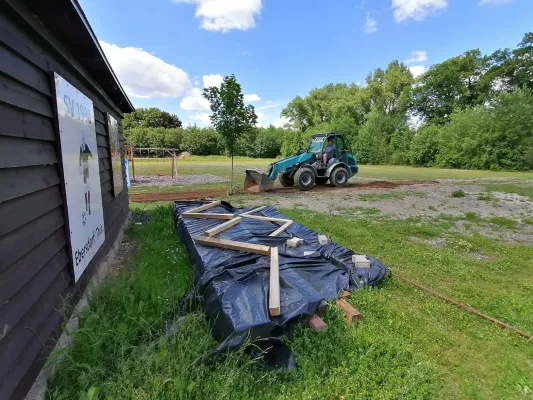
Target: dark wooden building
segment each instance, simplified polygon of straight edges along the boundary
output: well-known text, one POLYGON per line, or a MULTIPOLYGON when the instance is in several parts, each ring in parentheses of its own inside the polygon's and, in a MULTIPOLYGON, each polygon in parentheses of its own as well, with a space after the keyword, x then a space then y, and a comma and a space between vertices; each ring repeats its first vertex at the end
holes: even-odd
POLYGON ((76 0, 0 0, 0 399, 23 399, 61 332, 61 324, 65 316, 64 299, 72 305, 79 299, 85 287, 123 228, 128 212, 128 195, 126 187, 118 195, 114 196, 106 112, 119 122, 119 135, 123 161, 124 142, 120 123, 123 113, 132 112, 133 108, 104 55, 88 22, 76 0), (100 181, 106 239, 76 284, 73 278, 61 164, 55 110, 54 83, 51 77, 55 71, 93 102, 100 181))

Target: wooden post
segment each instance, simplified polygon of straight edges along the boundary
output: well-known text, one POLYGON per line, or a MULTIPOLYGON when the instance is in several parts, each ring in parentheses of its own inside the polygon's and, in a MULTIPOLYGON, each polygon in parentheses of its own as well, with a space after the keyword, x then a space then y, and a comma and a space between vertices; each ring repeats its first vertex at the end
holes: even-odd
POLYGON ((132 171, 133 181, 137 180, 135 178, 135 173, 134 156, 134 148, 132 147, 131 157, 132 167, 132 171))
POLYGON ((175 160, 175 155, 176 154, 172 153, 172 177, 174 180, 174 176, 175 160))
POLYGON ((279 275, 279 253, 277 247, 272 247, 270 250, 270 279, 269 302, 269 307, 270 315, 274 317, 280 315, 280 298, 279 275))

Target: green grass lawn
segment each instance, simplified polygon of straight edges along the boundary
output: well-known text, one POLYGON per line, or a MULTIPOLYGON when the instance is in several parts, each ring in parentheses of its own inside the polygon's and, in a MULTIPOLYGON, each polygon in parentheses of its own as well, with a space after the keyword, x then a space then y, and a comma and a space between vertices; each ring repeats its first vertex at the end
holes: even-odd
MULTIPOLYGON (((355 182, 360 178, 367 178, 379 180, 419 180, 452 179, 497 178, 533 179, 533 172, 505 172, 427 168, 417 168, 405 166, 389 166, 361 165, 359 174, 352 178, 351 182, 355 182)), ((231 161, 229 157, 221 156, 192 156, 186 159, 176 160, 178 174, 190 175, 203 174, 210 174, 219 176, 229 179, 231 175, 231 161)), ((135 159, 135 169, 136 175, 155 175, 160 174, 171 175, 171 159, 135 159)), ((234 175, 236 184, 240 187, 244 183, 245 169, 256 168, 266 171, 268 164, 277 161, 273 159, 257 159, 242 157, 235 157, 234 175)), ((190 186, 183 189, 173 186, 157 188, 131 188, 131 193, 138 193, 140 189, 145 192, 154 191, 196 190, 196 184, 194 188, 190 186)), ((216 187, 226 187, 228 184, 216 184, 216 187)))
MULTIPOLYGON (((533 345, 524 339, 393 278, 377 289, 365 289, 348 300, 363 313, 363 321, 348 326, 333 304, 324 319, 330 328, 320 335, 300 325, 291 344, 297 356, 298 368, 291 372, 261 370, 245 351, 221 355, 204 363, 202 358, 216 345, 201 309, 180 305, 192 282, 192 269, 175 233, 170 205, 135 204, 134 211, 150 213, 154 221, 143 225, 130 225, 127 235, 139 245, 130 266, 100 287, 81 318, 81 328, 76 334, 76 340, 51 382, 46 396, 50 399, 346 399, 533 399, 533 345), (174 321, 180 326, 171 335, 164 334, 174 321)), ((533 331, 533 273, 531 265, 533 246, 507 245, 479 235, 467 236, 454 233, 454 219, 410 219, 398 220, 376 216, 320 214, 303 209, 280 210, 298 221, 325 234, 342 245, 377 257, 397 272, 527 331, 533 331), (437 238, 444 242, 438 247, 430 243, 437 238)), ((469 218, 473 230, 486 221, 469 218)))

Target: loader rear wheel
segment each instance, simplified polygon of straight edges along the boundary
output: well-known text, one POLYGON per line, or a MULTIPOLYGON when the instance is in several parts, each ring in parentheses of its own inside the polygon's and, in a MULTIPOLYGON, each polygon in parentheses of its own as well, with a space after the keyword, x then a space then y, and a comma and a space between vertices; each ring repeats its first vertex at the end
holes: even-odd
POLYGON ((349 177, 347 169, 343 167, 338 166, 340 167, 335 168, 331 174, 330 177, 330 181, 333 185, 337 187, 344 186, 347 184, 349 177))
POLYGON ((327 184, 329 178, 323 177, 317 177, 316 180, 316 184, 319 185, 323 185, 327 184))
POLYGON ((301 167, 296 173, 294 177, 295 182, 299 188, 301 190, 305 191, 310 190, 314 186, 315 182, 315 175, 313 170, 309 168, 305 167, 301 167))
POLYGON ((288 175, 284 174, 279 174, 279 180, 282 186, 286 187, 290 187, 294 186, 294 179, 291 179, 288 175))

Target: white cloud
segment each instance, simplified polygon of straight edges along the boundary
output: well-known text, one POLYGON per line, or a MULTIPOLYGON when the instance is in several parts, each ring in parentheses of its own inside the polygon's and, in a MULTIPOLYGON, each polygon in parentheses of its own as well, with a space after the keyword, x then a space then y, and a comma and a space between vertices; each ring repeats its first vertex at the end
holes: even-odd
POLYGON ((416 78, 421 75, 425 72, 425 67, 422 65, 416 65, 414 66, 410 66, 409 69, 415 78, 416 78))
POLYGON ((191 82, 186 72, 174 65, 170 64, 140 48, 128 47, 122 47, 102 41, 99 41, 102 48, 113 69, 118 77, 127 94, 134 97, 147 98, 173 98, 185 95, 188 93, 192 86, 191 82))
POLYGON ((485 5, 494 6, 509 3, 513 1, 514 0, 480 0, 478 4, 478 5, 482 6, 485 5))
POLYGON ((260 97, 256 94, 245 94, 244 97, 244 102, 253 102, 260 101, 260 97))
POLYGON ((282 104, 278 103, 274 103, 276 102, 269 100, 265 102, 263 106, 256 107, 256 110, 263 110, 265 109, 278 107, 282 104))
MULTIPOLYGON (((185 110, 210 110, 210 104, 208 100, 203 97, 203 90, 199 88, 192 88, 185 98, 184 97, 180 104, 180 107, 185 110)), ((223 81, 222 75, 218 74, 212 74, 208 75, 204 75, 202 78, 204 88, 212 87, 214 86, 219 87, 223 81)), ((259 101, 260 97, 256 94, 244 94, 244 102, 252 102, 259 101)))
POLYGON ((365 26, 364 27, 364 31, 367 33, 374 33, 378 30, 377 26, 377 22, 376 19, 370 16, 370 13, 367 13, 365 26))
POLYGON ((247 30, 255 27, 255 18, 260 14, 262 6, 262 0, 172 0, 177 3, 188 3, 196 5, 196 11, 195 16, 200 19, 201 27, 206 30, 213 31, 227 32, 234 29, 239 30, 247 30))
POLYGON ((195 122, 202 126, 208 126, 211 124, 210 117, 211 113, 198 113, 191 116, 190 119, 195 122))
POLYGON ((193 88, 188 96, 183 98, 180 104, 180 107, 185 110, 210 110, 210 104, 208 100, 203 97, 203 93, 202 89, 198 88, 193 88))
POLYGON ((446 8, 448 5, 448 0, 392 0, 392 6, 394 10, 394 17, 397 22, 401 22, 408 19, 413 19, 419 21, 421 21, 438 10, 446 8))
POLYGON ((425 51, 413 51, 411 54, 412 57, 404 61, 407 64, 418 63, 423 62, 427 60, 427 52, 425 51))
POLYGON ((212 74, 208 75, 205 75, 202 77, 204 88, 216 86, 216 87, 220 87, 221 83, 223 82, 223 78, 222 75, 218 74, 212 74))

